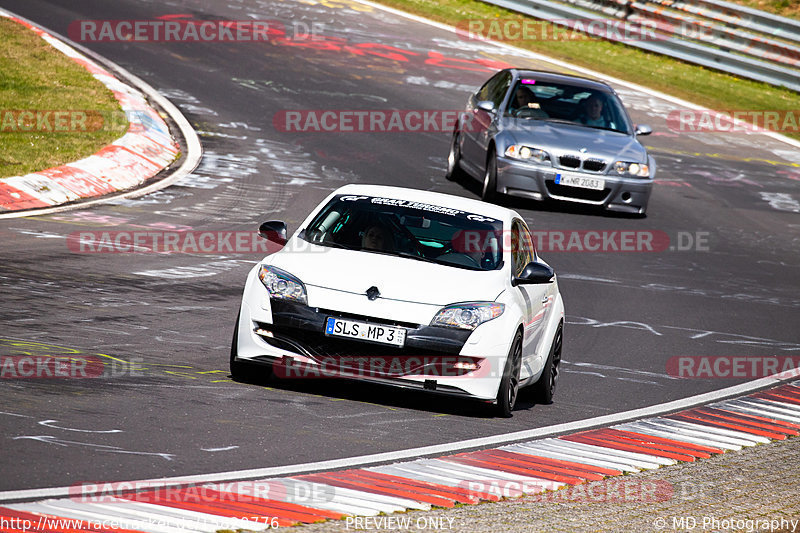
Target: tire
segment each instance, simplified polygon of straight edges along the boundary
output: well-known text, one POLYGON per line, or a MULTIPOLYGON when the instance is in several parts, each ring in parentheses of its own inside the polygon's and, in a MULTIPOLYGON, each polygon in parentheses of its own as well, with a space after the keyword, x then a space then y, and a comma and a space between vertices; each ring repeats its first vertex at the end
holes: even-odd
POLYGON ((496 401, 496 408, 497 414, 501 417, 507 418, 512 416, 512 412, 519 394, 519 387, 522 353, 522 336, 520 332, 517 332, 508 355, 505 365, 496 401))
POLYGON ((561 355, 563 340, 563 327, 560 323, 557 329, 542 373, 539 379, 533 386, 533 390, 534 398, 537 403, 548 404, 552 403, 554 394, 558 379, 560 370, 561 355))
POLYGON ((235 381, 248 383, 268 378, 271 373, 271 368, 264 365, 235 360, 238 353, 238 342, 239 316, 237 315, 236 323, 232 339, 230 353, 230 373, 233 380, 235 381))
POLYGON ((484 176, 483 185, 481 196, 482 200, 489 202, 495 201, 497 198, 496 186, 497 188, 497 160, 494 148, 490 149, 487 157, 486 168, 484 176))
POLYGON ((458 181, 463 175, 463 170, 460 165, 460 159, 461 159, 459 138, 460 134, 457 129, 453 134, 450 149, 447 160, 447 168, 445 176, 448 181, 458 181))

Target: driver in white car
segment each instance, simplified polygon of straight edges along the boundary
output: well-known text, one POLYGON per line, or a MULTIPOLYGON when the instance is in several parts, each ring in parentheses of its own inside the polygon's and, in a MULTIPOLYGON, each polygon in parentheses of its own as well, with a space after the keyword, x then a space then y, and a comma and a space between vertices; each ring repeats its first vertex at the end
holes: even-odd
POLYGON ((391 250, 391 244, 392 240, 391 235, 385 226, 375 224, 370 226, 364 231, 362 239, 362 249, 382 251, 387 251, 391 250))

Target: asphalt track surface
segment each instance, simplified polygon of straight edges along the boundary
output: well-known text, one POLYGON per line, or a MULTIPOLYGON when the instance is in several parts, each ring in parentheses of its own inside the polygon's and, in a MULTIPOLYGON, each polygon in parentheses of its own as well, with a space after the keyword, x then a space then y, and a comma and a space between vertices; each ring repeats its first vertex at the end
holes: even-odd
POLYGON ((497 419, 483 405, 364 384, 325 380, 241 384, 229 380, 229 344, 246 272, 263 255, 258 253, 112 254, 77 253, 68 248, 66 236, 76 231, 167 230, 253 231, 263 219, 285 219, 292 230, 332 188, 351 182, 401 185, 476 198, 478 185, 446 182, 443 175, 450 133, 286 133, 274 128, 273 117, 284 110, 455 110, 494 69, 491 62, 556 69, 482 44, 468 43, 446 31, 350 2, 294 2, 185 0, 180 2, 1 0, 0 5, 66 36, 71 21, 86 19, 144 20, 178 14, 203 20, 281 20, 289 30, 319 24, 332 42, 323 49, 277 43, 82 43, 138 75, 173 101, 201 134, 205 156, 192 176, 156 194, 90 209, 0 222, 3 260, 0 265, 0 355, 90 354, 119 365, 118 376, 92 379, 4 380, 0 385, 1 490, 184 475, 311 462, 435 444, 538 427, 647 406, 733 385, 736 379, 678 379, 667 372, 668 360, 679 355, 748 356, 797 355, 800 350, 800 226, 798 149, 763 136, 670 132, 664 118, 680 105, 617 86, 636 122, 652 124, 656 133, 644 140, 658 160, 658 179, 646 219, 610 216, 590 211, 512 202, 534 230, 647 230, 667 233, 672 248, 657 252, 542 252, 558 273, 567 311, 563 373, 553 405, 520 404, 511 419, 497 419))

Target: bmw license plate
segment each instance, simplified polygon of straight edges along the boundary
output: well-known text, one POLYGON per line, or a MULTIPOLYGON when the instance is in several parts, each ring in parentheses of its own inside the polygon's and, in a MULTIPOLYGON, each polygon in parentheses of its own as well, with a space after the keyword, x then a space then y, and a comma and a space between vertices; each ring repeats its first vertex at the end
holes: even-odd
POLYGON ((404 346, 406 331, 405 329, 383 325, 373 324, 331 317, 327 317, 325 331, 325 335, 330 336, 337 336, 392 345, 400 347, 404 346))
POLYGON ((595 190, 603 190, 605 185, 604 179, 583 176, 574 174, 565 174, 557 173, 555 179, 556 184, 567 186, 595 190))

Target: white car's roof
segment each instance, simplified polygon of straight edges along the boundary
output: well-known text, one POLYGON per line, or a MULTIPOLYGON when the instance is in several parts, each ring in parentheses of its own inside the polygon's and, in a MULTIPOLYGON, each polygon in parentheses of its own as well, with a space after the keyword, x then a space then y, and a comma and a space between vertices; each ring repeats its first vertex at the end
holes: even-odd
POLYGON ((333 195, 344 194, 350 194, 382 197, 431 204, 439 206, 457 209, 501 220, 508 221, 515 217, 522 218, 518 213, 510 209, 478 200, 441 193, 400 187, 375 185, 355 184, 348 184, 334 191, 333 195))

